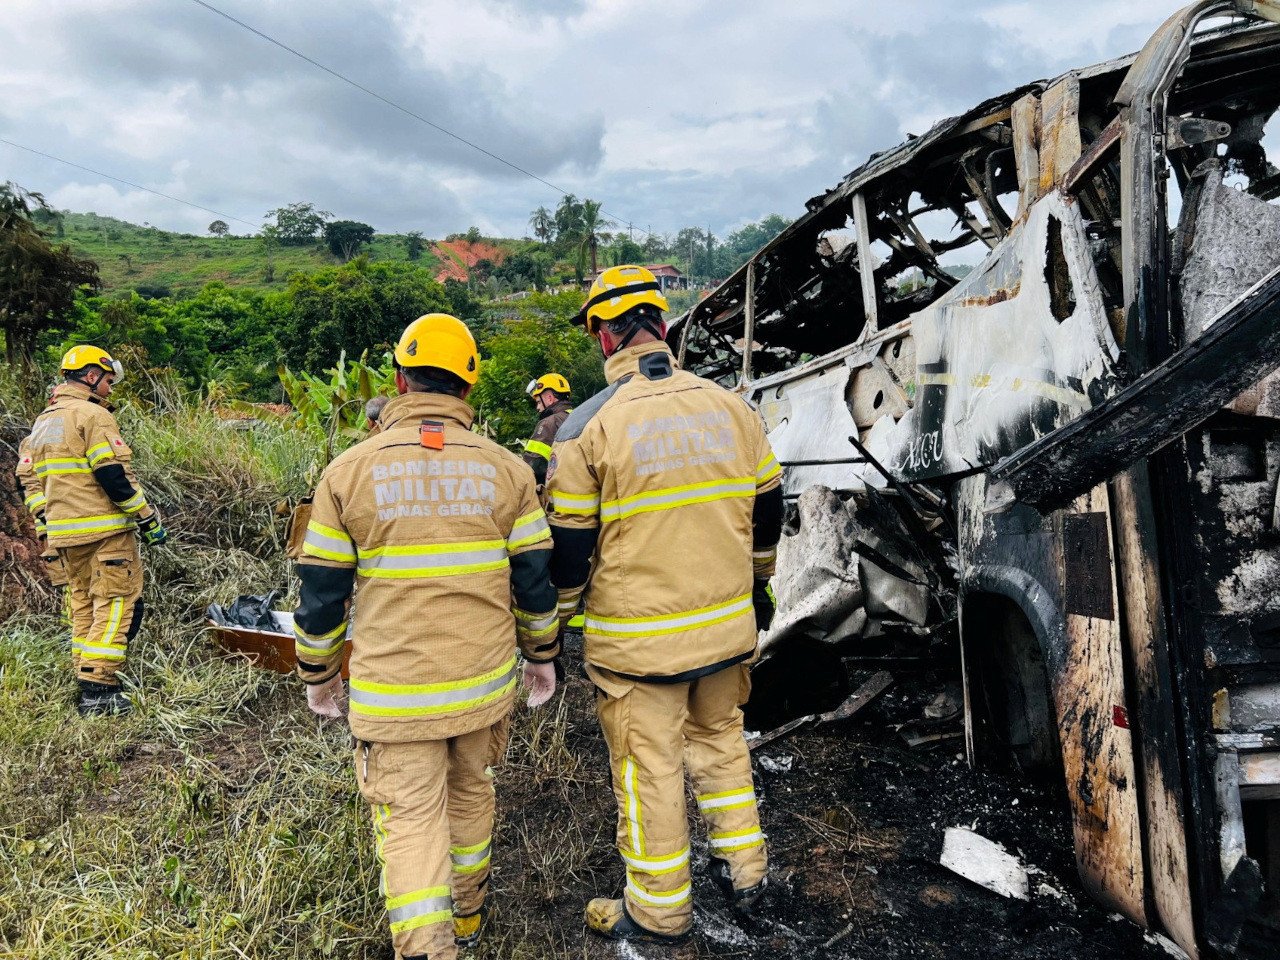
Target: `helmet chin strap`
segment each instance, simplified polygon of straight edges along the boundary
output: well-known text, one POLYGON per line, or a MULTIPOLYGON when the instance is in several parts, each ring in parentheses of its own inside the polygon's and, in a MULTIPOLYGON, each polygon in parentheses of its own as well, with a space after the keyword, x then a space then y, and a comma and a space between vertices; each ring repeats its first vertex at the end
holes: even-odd
POLYGON ((652 318, 642 315, 632 324, 626 334, 614 349, 613 354, 626 348, 634 337, 643 329, 660 341, 661 337, 657 326, 652 318))

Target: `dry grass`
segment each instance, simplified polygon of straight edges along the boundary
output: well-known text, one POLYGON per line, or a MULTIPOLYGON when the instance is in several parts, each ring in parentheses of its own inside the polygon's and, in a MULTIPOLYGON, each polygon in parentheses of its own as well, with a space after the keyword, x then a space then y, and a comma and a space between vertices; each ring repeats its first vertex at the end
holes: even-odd
MULTIPOLYGON (((83 721, 75 716, 66 633, 54 612, 34 611, 6 623, 0 638, 0 723, 6 749, 0 755, 0 957, 44 959, 231 960, 390 957, 367 809, 354 787, 346 724, 319 721, 307 712, 298 682, 218 657, 201 625, 205 606, 290 582, 281 552, 281 501, 299 495, 314 468, 315 446, 289 428, 273 424, 252 435, 225 431, 202 404, 163 402, 152 413, 124 412, 145 484, 173 532, 172 545, 147 552, 147 617, 128 670, 137 709, 128 719, 83 721)), ((605 749, 595 724, 590 685, 572 672, 562 696, 538 713, 517 709, 506 761, 499 773, 491 927, 478 958, 611 957, 616 952, 585 934, 580 913, 588 896, 616 893, 622 876, 614 851, 615 816, 605 749)), ((782 955, 766 940, 759 954, 742 948, 737 933, 702 907, 717 902, 699 879, 699 923, 708 936, 667 955, 678 958, 782 955)), ((816 823, 809 835, 838 841, 855 857, 868 839, 843 823, 816 823)), ((790 838, 801 851, 813 842, 790 838)))

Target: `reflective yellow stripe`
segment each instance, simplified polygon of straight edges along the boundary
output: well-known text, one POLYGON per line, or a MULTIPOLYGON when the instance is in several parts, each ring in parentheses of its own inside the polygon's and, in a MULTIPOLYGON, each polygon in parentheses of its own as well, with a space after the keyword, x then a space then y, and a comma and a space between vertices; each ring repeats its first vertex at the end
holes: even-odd
POLYGON ((303 630, 295 624, 294 630, 295 640, 295 649, 297 653, 319 658, 327 657, 341 649, 345 642, 345 635, 348 625, 347 621, 343 621, 337 627, 323 635, 314 636, 303 630), (337 643, 331 642, 337 639, 337 643))
POLYGON ((781 468, 773 454, 771 453, 764 457, 757 466, 756 475, 757 483, 762 484, 777 476, 781 473, 781 468))
POLYGON ((385 896, 387 887, 386 882, 386 862, 384 849, 387 836, 386 822, 390 814, 389 804, 373 805, 372 814, 375 836, 375 850, 376 856, 381 866, 379 892, 385 896))
POLYGON ((312 520, 308 522, 303 548, 303 554, 337 562, 350 563, 356 561, 355 546, 351 538, 345 533, 312 520))
POLYGON ((92 472, 88 460, 83 458, 50 458, 34 463, 35 473, 40 476, 64 474, 88 474, 92 472))
POLYGON ((126 529, 133 526, 133 518, 121 513, 46 521, 50 537, 65 536, 72 536, 85 533, 117 529, 126 529))
POLYGON ((47 499, 43 493, 37 492, 26 497, 24 503, 32 513, 38 512, 39 509, 47 505, 47 499))
POLYGON ((704 812, 721 811, 741 808, 751 806, 757 802, 753 787, 747 787, 714 793, 698 795, 697 802, 700 811, 704 812))
POLYGON ((642 818, 642 810, 636 783, 637 774, 633 757, 629 755, 624 758, 622 769, 622 777, 624 794, 626 798, 626 813, 633 854, 644 856, 644 836, 642 818))
POLYGON ((499 699, 514 688, 517 680, 516 657, 512 658, 501 667, 482 675, 461 680, 430 684, 387 684, 351 679, 350 708, 352 713, 370 716, 423 716, 468 710, 499 699))
POLYGON ((589 516, 594 515, 599 511, 600 499, 598 494, 579 494, 553 490, 551 494, 551 498, 553 509, 556 513, 568 515, 580 515, 589 516))
POLYGON ((714 832, 709 835, 709 844, 713 851, 722 852, 729 852, 751 848, 763 845, 764 837, 758 825, 740 830, 724 832, 714 832))
POLYGON ((726 622, 752 611, 751 594, 745 594, 722 603, 684 612, 639 618, 612 618, 599 616, 588 610, 585 616, 585 631, 590 634, 624 638, 637 638, 658 636, 690 630, 726 622))
POLYGON ((524 546, 551 539, 551 532, 543 509, 539 509, 517 519, 507 540, 507 550, 512 551, 524 546))
POLYGON ((103 442, 89 448, 86 452, 86 457, 91 466, 96 466, 101 460, 115 457, 109 443, 103 442))
POLYGON ((554 611, 545 615, 537 615, 515 608, 513 612, 518 621, 517 628, 525 635, 532 638, 539 638, 554 633, 558 627, 559 622, 558 613, 554 611))
POLYGON ((690 848, 686 846, 674 854, 658 857, 640 857, 632 854, 625 850, 619 850, 620 854, 627 866, 637 871, 656 876, 671 873, 687 867, 690 859, 690 848))
POLYGON ((633 878, 628 871, 626 890, 628 894, 648 906, 661 907, 673 907, 680 906, 688 902, 691 896, 691 882, 689 881, 672 891, 656 892, 650 891, 633 878))
POLYGON ((138 491, 126 501, 116 504, 127 513, 133 514, 138 512, 147 506, 146 500, 142 492, 138 491))
POLYGON ((721 500, 754 497, 756 492, 756 479, 749 477, 736 477, 654 490, 617 500, 600 503, 601 522, 617 521, 641 513, 654 512, 721 500))
POLYGON ((450 847, 450 856, 453 870, 458 873, 472 873, 481 871, 489 865, 491 858, 491 839, 487 838, 478 844, 460 847, 450 847))
POLYGON ((434 923, 452 921, 452 903, 449 886, 422 888, 411 893, 388 899, 386 903, 392 933, 401 933, 434 923))
POLYGON ((496 570, 509 567, 506 542, 502 540, 419 545, 390 546, 367 550, 359 550, 359 576, 375 578, 414 578, 447 576, 496 570))
POLYGON ((552 454, 552 450, 551 446, 543 442, 533 439, 526 441, 525 448, 527 452, 532 453, 545 459, 550 460, 552 454))

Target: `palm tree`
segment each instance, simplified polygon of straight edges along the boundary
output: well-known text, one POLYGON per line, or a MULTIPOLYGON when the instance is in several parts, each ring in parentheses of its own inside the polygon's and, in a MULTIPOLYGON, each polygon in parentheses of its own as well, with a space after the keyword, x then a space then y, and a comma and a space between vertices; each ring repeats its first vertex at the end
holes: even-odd
POLYGON ((529 225, 535 237, 544 243, 549 243, 554 232, 556 224, 552 213, 544 206, 539 206, 530 216, 529 225))
POLYGON ((564 238, 577 238, 580 233, 580 229, 582 213, 582 204, 573 194, 567 194, 561 200, 557 206, 554 217, 557 239, 564 238))
POLYGON ((601 242, 607 242, 608 236, 602 229, 613 226, 612 222, 601 216, 601 202, 586 199, 582 202, 578 235, 580 261, 585 260, 585 255, 589 253, 592 276, 598 271, 598 247, 601 242))

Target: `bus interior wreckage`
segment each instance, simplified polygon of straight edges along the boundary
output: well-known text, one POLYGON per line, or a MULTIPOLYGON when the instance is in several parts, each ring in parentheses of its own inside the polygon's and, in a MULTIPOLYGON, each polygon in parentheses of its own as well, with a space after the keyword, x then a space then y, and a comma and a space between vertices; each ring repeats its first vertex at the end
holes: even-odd
POLYGON ((968 760, 1057 773, 1070 805, 1078 873, 1096 900, 1175 941, 1190 957, 1273 955, 1280 933, 1280 317, 1280 2, 1210 0, 1176 12, 1137 54, 1027 85, 946 121, 859 167, 672 326, 668 337, 686 367, 739 390, 760 410, 784 473, 790 515, 779 558, 777 621, 764 638, 764 668, 784 650, 881 651, 886 643, 949 643, 959 655, 968 760))

